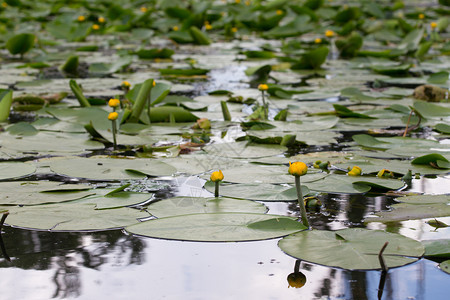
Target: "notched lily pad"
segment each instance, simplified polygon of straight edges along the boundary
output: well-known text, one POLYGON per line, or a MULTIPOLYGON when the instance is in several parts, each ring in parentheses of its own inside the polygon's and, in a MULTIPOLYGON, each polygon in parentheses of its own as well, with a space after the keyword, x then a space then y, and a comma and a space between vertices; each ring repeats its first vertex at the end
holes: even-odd
POLYGON ((132 159, 97 158, 94 157, 90 158, 75 158, 56 160, 50 163, 50 167, 53 172, 73 177, 83 178, 87 178, 95 180, 111 180, 132 179, 143 178, 146 176, 169 176, 176 172, 176 169, 168 164, 159 161, 154 159, 132 159))
POLYGON ((328 231, 316 230, 299 232, 288 236, 279 241, 278 245, 286 253, 299 259, 323 265, 353 270, 361 270, 380 269, 381 267, 378 258, 378 254, 385 242, 390 242, 385 250, 383 256, 386 264, 389 268, 401 266, 417 261, 424 253, 424 246, 419 242, 401 235, 374 230, 370 230, 359 228, 348 228, 343 230, 333 231, 328 231))
POLYGON ((155 202, 149 205, 147 210, 153 215, 159 218, 181 215, 204 213, 222 213, 226 212, 255 213, 264 213, 268 210, 264 205, 254 201, 231 199, 232 198, 216 197, 203 198, 197 197, 173 197, 155 202))
POLYGON ((129 208, 121 208, 105 210, 101 210, 95 209, 95 204, 85 203, 64 203, 62 204, 53 204, 34 206, 12 207, 1 207, 9 210, 9 215, 6 223, 11 226, 40 230, 57 231, 90 231, 97 230, 118 229, 136 223, 137 219, 151 216, 147 212, 129 208))
POLYGON ((129 226, 125 229, 131 233, 151 237, 167 239, 194 241, 219 242, 246 241, 263 240, 282 236, 305 229, 307 228, 293 218, 281 216, 261 214, 237 213, 208 213, 206 214, 193 214, 170 217, 152 220, 129 226), (281 226, 271 226, 280 221, 281 226))

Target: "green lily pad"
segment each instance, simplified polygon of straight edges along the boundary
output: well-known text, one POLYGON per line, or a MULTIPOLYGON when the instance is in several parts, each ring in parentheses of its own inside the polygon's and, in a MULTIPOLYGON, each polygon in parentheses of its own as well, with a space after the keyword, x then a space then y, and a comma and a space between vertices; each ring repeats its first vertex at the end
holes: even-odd
POLYGON ((176 172, 175 168, 167 164, 154 159, 131 159, 97 158, 94 157, 90 158, 74 158, 57 160, 50 162, 50 167, 53 172, 73 177, 83 178, 87 178, 95 180, 114 180, 143 178, 147 176, 169 176, 176 172))
POLYGON ((281 216, 262 214, 236 213, 207 213, 203 214, 194 214, 177 216, 164 218, 143 222, 126 227, 126 231, 139 235, 157 238, 192 241, 218 242, 249 241, 261 240, 275 238, 305 229, 307 228, 293 218, 281 216), (260 221, 268 221, 263 223, 260 221))
POLYGON ((450 125, 442 123, 438 123, 440 124, 436 124, 435 129, 440 132, 446 134, 450 134, 450 125))
POLYGON ((358 176, 353 176, 330 174, 324 178, 307 184, 308 188, 314 191, 326 192, 331 193, 341 193, 356 194, 365 193, 371 190, 372 188, 384 190, 396 190, 404 186, 404 183, 400 180, 392 180, 381 178, 376 177, 358 176))
POLYGON ((236 158, 254 158, 270 156, 281 154, 288 149, 284 146, 276 145, 263 145, 255 144, 244 142, 235 142, 233 143, 229 143, 211 144, 203 148, 209 154, 225 157, 236 158))
POLYGON ((190 214, 209 213, 240 212, 238 213, 263 213, 267 212, 267 208, 263 205, 254 201, 242 200, 220 197, 201 198, 197 197, 174 197, 155 202, 149 205, 147 209, 151 214, 159 218, 190 214))
POLYGON ((3 191, 0 196, 0 205, 33 205, 49 203, 55 203, 69 201, 86 197, 96 193, 86 185, 66 184, 62 184, 58 182, 44 181, 22 182, 24 181, 14 181, 12 182, 1 182, 0 185, 1 190, 3 191))
POLYGON ((411 161, 411 164, 426 165, 431 165, 432 167, 445 169, 449 169, 450 167, 450 163, 445 157, 440 154, 434 153, 430 154, 418 157, 411 161))
POLYGON ((450 274, 450 260, 447 260, 439 264, 440 269, 447 273, 450 274))
MULTIPOLYGON (((296 201, 297 199, 296 188, 291 186, 285 186, 269 184, 232 184, 230 185, 221 185, 219 191, 220 194, 227 197, 256 200, 261 201, 296 201)), ((215 188, 215 184, 209 180, 204 187, 209 191, 213 193, 215 188)), ((303 197, 310 192, 306 185, 301 185, 303 197)))
POLYGON ((87 134, 82 134, 62 132, 40 132, 34 135, 18 137, 14 135, 6 134, 0 134, 0 143, 4 146, 2 147, 21 152, 38 152, 42 154, 45 153, 56 153, 60 152, 67 153, 82 153, 88 150, 101 149, 105 148, 103 144, 95 141, 89 140, 87 134))
POLYGON ((110 191, 110 190, 103 191, 97 190, 97 194, 81 199, 76 202, 87 203, 91 203, 95 204, 95 209, 106 209, 123 207, 130 206, 146 202, 152 198, 155 195, 151 193, 145 193, 127 192, 121 191, 108 194, 104 195, 103 193, 110 191))
MULTIPOLYGON (((259 184, 265 183, 278 184, 294 184, 294 177, 288 173, 288 166, 264 166, 256 164, 248 164, 244 166, 242 166, 229 169, 222 169, 224 176, 224 181, 234 183, 259 184)), ((305 175, 301 177, 302 184, 315 181, 325 177, 326 173, 319 172, 315 169, 310 169, 310 171, 305 175)))
POLYGON ((36 37, 34 34, 26 33, 23 33, 16 35, 9 39, 6 43, 6 47, 10 53, 14 55, 17 54, 23 54, 29 51, 34 45, 36 37))
POLYGON ((36 167, 33 165, 28 163, 16 162, 0 162, 0 180, 16 178, 25 176, 33 173, 36 171, 36 167))
POLYGON ((430 218, 443 217, 450 216, 450 206, 447 204, 440 203, 420 204, 422 205, 404 203, 401 203, 392 205, 392 211, 378 212, 374 215, 366 218, 365 222, 380 222, 384 223, 389 222, 394 222, 410 220, 430 218))
POLYGON ((450 239, 440 239, 438 240, 432 240, 422 241, 422 243, 425 247, 425 252, 424 256, 427 257, 450 258, 450 239))
POLYGON ((375 230, 370 230, 359 228, 348 228, 343 230, 333 231, 325 231, 319 230, 305 231, 290 235, 279 241, 278 245, 286 253, 299 259, 323 265, 353 270, 361 270, 380 269, 381 267, 378 258, 378 254, 385 242, 389 242, 383 254, 384 261, 389 268, 401 266, 417 261, 424 253, 424 246, 419 242, 401 235, 375 230))
POLYGON ((98 230, 119 229, 132 224, 136 223, 137 219, 150 216, 147 212, 129 208, 120 208, 104 210, 95 209, 95 204, 85 203, 64 203, 62 204, 51 204, 34 206, 12 207, 1 207, 8 209, 9 213, 6 223, 11 226, 40 230, 57 231, 87 231, 98 230))

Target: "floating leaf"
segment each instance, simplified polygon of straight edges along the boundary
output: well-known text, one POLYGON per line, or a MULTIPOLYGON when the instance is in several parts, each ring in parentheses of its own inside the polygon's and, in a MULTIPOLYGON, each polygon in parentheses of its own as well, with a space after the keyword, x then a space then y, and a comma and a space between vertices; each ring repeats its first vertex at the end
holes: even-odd
POLYGON ((423 244, 425 248, 425 252, 424 256, 427 257, 450 258, 450 239, 440 239, 438 240, 432 240, 422 241, 422 245, 423 244))
MULTIPOLYGON (((244 199, 248 199, 262 201, 293 201, 297 200, 297 195, 295 187, 269 184, 232 184, 230 185, 221 185, 219 191, 221 195, 228 197, 244 199)), ((205 188, 212 193, 214 192, 214 183, 209 181, 205 184, 205 188)), ((306 185, 302 185, 302 194, 305 196, 310 192, 306 185)))
POLYGON ((169 165, 154 159, 131 159, 97 158, 94 157, 90 158, 76 158, 56 160, 50 163, 50 168, 56 173, 62 174, 73 177, 86 178, 97 180, 113 180, 130 179, 143 178, 146 176, 166 176, 171 175, 176 172, 176 169, 169 165))
POLYGON ((326 192, 331 193, 346 193, 353 194, 366 193, 372 189, 391 190, 395 190, 399 189, 405 185, 401 180, 387 179, 375 177, 359 176, 353 176, 330 174, 324 178, 310 183, 306 183, 309 189, 316 191, 326 192))
POLYGON ((447 273, 450 274, 450 260, 447 260, 439 264, 440 269, 447 273))
POLYGON ((430 154, 418 157, 411 161, 411 164, 426 165, 430 165, 436 168, 450 169, 450 163, 445 157, 440 154, 434 153, 430 154))
POLYGON ((64 203, 62 204, 51 204, 34 206, 12 207, 6 207, 9 211, 9 215, 6 222, 9 225, 19 227, 39 230, 58 231, 77 231, 98 230, 119 229, 132 224, 136 223, 137 219, 150 216, 147 212, 129 208, 103 209, 101 210, 95 209, 95 204, 85 203, 64 203))
POLYGON ((363 228, 348 228, 343 230, 333 231, 325 231, 319 230, 305 231, 290 235, 279 241, 278 245, 286 253, 299 259, 323 265, 353 270, 361 270, 380 269, 381 267, 378 259, 378 255, 385 242, 389 242, 383 254, 386 266, 390 268, 405 265, 416 261, 424 254, 424 248, 420 242, 411 239, 398 234, 388 233, 383 231, 362 229, 363 228))
MULTIPOLYGON (((6 162, 2 161, 4 162, 0 162, 0 180, 16 178, 25 176, 31 174, 35 172, 36 168, 34 165, 28 163, 16 162, 6 162)), ((4 191, 6 190, 1 189, 4 191)))
POLYGON ((436 124, 435 129, 440 132, 446 134, 450 134, 450 125, 443 123, 438 123, 440 124, 436 124))
POLYGON ((303 225, 292 218, 281 216, 261 214, 237 213, 207 213, 203 214, 194 214, 177 216, 164 218, 143 222, 126 227, 127 231, 134 234, 157 238, 193 241, 220 242, 245 241, 263 240, 283 236, 295 232, 306 229, 303 225), (257 223, 262 221, 268 221, 268 223, 257 223), (278 224, 280 226, 272 226, 278 224))
POLYGON ((149 205, 147 209, 151 214, 159 218, 181 215, 205 213, 222 213, 226 212, 255 213, 264 213, 268 210, 264 205, 253 201, 232 199, 231 198, 217 197, 204 198, 194 197, 175 197, 158 201, 149 205))
POLYGON ((244 142, 237 142, 233 143, 229 143, 213 144, 207 145, 204 149, 207 153, 219 156, 235 158, 251 158, 271 156, 283 153, 287 148, 283 146, 277 145, 261 145, 244 142))

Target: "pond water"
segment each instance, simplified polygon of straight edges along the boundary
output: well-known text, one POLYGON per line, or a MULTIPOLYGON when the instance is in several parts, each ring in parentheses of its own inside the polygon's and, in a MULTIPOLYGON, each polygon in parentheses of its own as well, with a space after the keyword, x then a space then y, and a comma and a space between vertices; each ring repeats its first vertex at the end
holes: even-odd
MULTIPOLYGON (((0 127, 0 139, 7 135, 11 124, 52 118, 64 125, 33 123, 40 131, 56 135, 60 131, 93 139, 85 132, 83 115, 70 115, 80 103, 74 98, 68 82, 58 67, 75 52, 80 56, 82 73, 76 78, 87 97, 105 100, 115 96, 124 100, 125 92, 120 86, 123 80, 129 80, 134 86, 152 77, 160 84, 169 84, 170 96, 187 96, 193 101, 168 103, 188 107, 194 114, 211 120, 210 145, 232 144, 239 138, 261 138, 256 131, 251 137, 240 123, 247 121, 262 97, 257 84, 267 82, 282 90, 266 99, 269 106, 267 122, 272 122, 280 110, 289 110, 288 122, 277 122, 280 132, 299 134, 299 144, 270 157, 251 159, 229 149, 207 153, 217 159, 214 165, 188 155, 198 149, 189 146, 181 154, 185 161, 198 159, 202 171, 178 171, 175 176, 152 177, 137 181, 92 180, 58 174, 45 164, 46 158, 74 155, 89 157, 100 155, 142 156, 165 159, 166 152, 144 153, 142 149, 149 144, 158 146, 188 144, 197 133, 192 130, 193 122, 165 131, 167 123, 146 132, 147 136, 155 135, 163 140, 123 143, 116 153, 112 148, 109 127, 103 131, 106 148, 102 144, 93 151, 66 149, 23 149, 17 140, 27 140, 27 134, 20 134, 0 144, 0 162, 21 161, 39 164, 38 172, 19 180, 88 183, 97 188, 119 187, 124 183, 133 182, 129 190, 155 194, 148 202, 140 204, 137 208, 175 196, 212 197, 203 186, 211 170, 255 164, 262 170, 272 164, 284 169, 292 154, 318 154, 327 151, 348 152, 355 160, 379 158, 384 160, 366 164, 366 168, 394 166, 398 183, 408 159, 422 155, 419 143, 375 150, 351 139, 356 134, 376 132, 376 138, 400 136, 404 131, 410 108, 415 105, 411 87, 428 82, 424 76, 446 70, 450 63, 444 55, 435 55, 420 65, 416 57, 404 57, 412 60, 405 78, 388 75, 402 70, 373 71, 394 66, 395 62, 375 57, 341 59, 331 38, 330 52, 323 66, 314 70, 293 70, 287 65, 291 56, 299 60, 305 52, 316 48, 314 38, 322 36, 326 28, 303 35, 301 41, 285 39, 269 40, 249 31, 230 41, 218 38, 209 46, 179 45, 162 36, 153 36, 148 44, 131 38, 120 30, 88 35, 85 41, 46 46, 48 51, 36 49, 26 55, 31 61, 52 63, 52 67, 41 71, 24 66, 4 50, 0 52, 6 63, 0 67, 0 88, 13 89, 15 95, 69 92, 68 96, 50 113, 44 109, 31 113, 12 112, 5 127, 0 127), (172 59, 141 59, 133 51, 142 46, 174 49, 172 59), (177 69, 196 68, 209 70, 206 76, 180 77, 162 76, 159 69, 177 69), (105 68, 122 59, 130 61, 111 72, 89 74, 89 65, 105 68), (268 59, 253 59, 242 54, 250 50, 270 50, 275 54, 268 59), (271 70, 262 81, 248 70, 271 65, 271 70), (207 94, 216 90, 225 90, 245 103, 207 94), (229 100, 232 122, 224 121, 220 103, 229 100), (341 104, 352 108, 351 114, 342 116, 332 104, 341 104), (74 51, 78 46, 99 45, 97 52, 74 51), (326 116, 335 118, 333 125, 326 116), (296 48, 296 42, 307 46, 296 48), (292 125, 299 131, 289 131, 292 125)), ((63 232, 41 231, 9 226, 7 217, 0 236, 1 299, 51 299, 55 298, 100 299, 277 299, 447 299, 450 294, 450 275, 438 268, 441 261, 422 258, 416 262, 384 272, 339 269, 299 260, 284 253, 278 245, 280 238, 245 242, 196 242, 159 239, 130 234, 122 229, 86 232, 63 232), (291 287, 287 277, 299 271, 307 278, 302 288, 291 287)), ((450 174, 427 163, 421 176, 399 191, 384 187, 362 193, 329 193, 320 189, 315 190, 322 206, 308 212, 311 227, 320 230, 337 230, 347 228, 366 228, 400 234, 419 241, 450 239, 450 227, 436 228, 427 223, 430 219, 365 223, 366 218, 378 212, 391 210, 396 198, 407 193, 434 195, 450 194, 450 174), (440 174, 433 177, 422 174, 440 174)), ((424 106, 429 118, 410 137, 441 141, 429 147, 448 157, 449 135, 435 131, 439 122, 447 123, 450 119, 438 110, 450 109, 448 101, 439 106, 424 106)), ((267 207, 268 213, 299 218, 300 214, 297 202, 258 201, 267 207)), ((383 49, 401 41, 405 36, 393 38, 390 30, 386 40, 381 35, 367 40, 367 49, 383 49)), ((364 178, 375 178, 377 173, 363 168, 364 178)), ((347 179, 345 169, 331 168, 347 179)), ((418 31, 416 48, 426 31, 418 31)), ((410 24, 417 17, 407 9, 410 24)), ((439 221, 450 224, 449 216, 439 217, 439 221)), ((50 138, 45 143, 56 146, 62 145, 50 138)), ((105 117, 110 108, 103 104, 105 117)), ((448 33, 444 31, 441 36, 448 41, 448 33)), ((3 181, 19 181, 6 176, 3 181)), ((321 172, 312 168, 308 173, 321 172)))
MULTIPOLYGON (((382 294, 379 288, 382 271, 353 271, 327 267, 302 261, 299 269, 306 277, 306 283, 301 289, 290 287, 287 280, 288 275, 293 272, 297 260, 283 253, 277 245, 279 239, 251 242, 207 243, 164 240, 130 235, 120 230, 93 232, 47 232, 5 227, 2 238, 11 262, 0 258, 2 299, 36 299, 69 298, 90 299, 99 298, 122 299, 126 298, 177 299, 384 299, 445 299, 450 291, 450 277, 438 268, 438 263, 427 259, 421 259, 417 262, 403 267, 390 269, 387 274, 382 294)), ((394 202, 383 195, 347 196, 343 195, 331 195, 321 198, 323 206, 319 212, 310 212, 310 222, 314 228, 334 230, 350 227, 363 227, 362 220, 367 214, 385 209, 394 202)), ((385 225, 371 223, 368 227, 399 233, 420 240, 447 238, 450 234, 450 228, 436 229, 421 220, 385 225)), ((299 216, 297 205, 292 203, 266 202, 270 213, 299 216)), ((448 191, 448 186, 439 190, 433 184, 443 185, 444 180, 422 179, 413 181, 412 189, 431 189, 442 192, 448 191)), ((192 195, 193 176, 176 182, 181 187, 172 191, 172 195, 192 195)), ((449 224, 450 217, 439 219, 449 224)), ((203 196, 208 196, 209 192, 203 191, 203 196)))

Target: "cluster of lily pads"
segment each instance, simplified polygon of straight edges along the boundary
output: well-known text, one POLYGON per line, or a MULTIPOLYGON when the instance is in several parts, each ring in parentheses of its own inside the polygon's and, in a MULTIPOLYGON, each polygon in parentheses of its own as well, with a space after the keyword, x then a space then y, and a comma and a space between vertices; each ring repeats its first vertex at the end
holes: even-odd
MULTIPOLYGON (((302 177, 301 194, 314 197, 322 193, 345 194, 385 193, 407 188, 417 176, 446 176, 450 171, 448 138, 450 133, 449 77, 448 0, 432 7, 403 3, 356 1, 345 5, 332 1, 315 0, 229 1, 57 1, 4 0, 0 10, 1 24, 0 113, 0 160, 1 210, 10 212, 6 224, 38 230, 66 231, 102 230, 120 228, 134 234, 158 238, 201 241, 245 241, 284 237, 279 243, 281 249, 292 256, 321 264, 351 269, 380 269, 377 255, 385 242, 390 242, 384 254, 388 268, 414 262, 422 256, 448 258, 449 239, 423 243, 395 234, 359 228, 334 231, 309 230, 294 217, 268 214, 264 201, 300 201, 287 162, 301 161, 310 167, 302 177), (223 183, 216 197, 200 197, 195 194, 216 191, 216 184, 209 181, 186 196, 161 199, 157 193, 179 179, 194 175, 207 180, 211 171, 219 169, 223 172, 223 183)), ((391 211, 378 212, 365 222, 387 222, 450 216, 449 195, 408 195, 398 198, 391 211)), ((309 204, 320 211, 320 200, 309 204)))

